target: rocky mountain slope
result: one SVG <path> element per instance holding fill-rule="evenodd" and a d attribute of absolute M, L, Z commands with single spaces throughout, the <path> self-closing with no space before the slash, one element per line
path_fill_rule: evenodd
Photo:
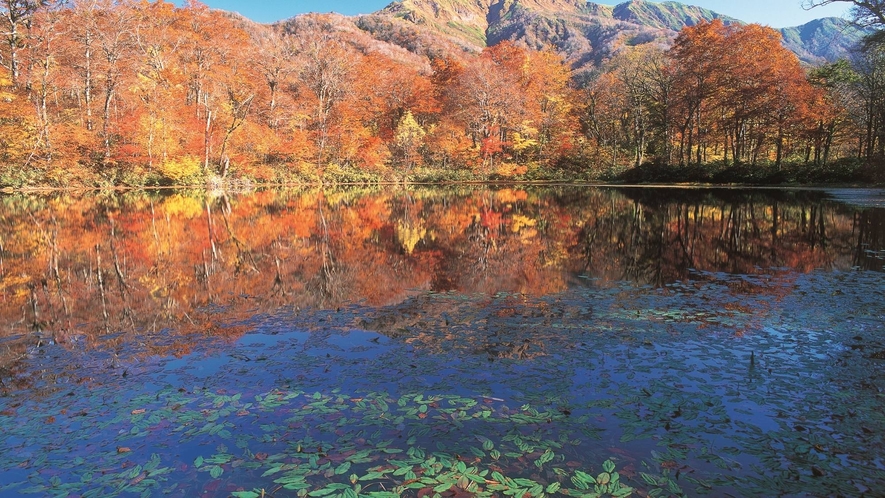
<path fill-rule="evenodd" d="M 720 18 L 725 24 L 742 22 L 707 9 L 671 1 L 657 3 L 645 0 L 630 0 L 613 7 L 580 0 L 398 0 L 376 13 L 362 19 L 363 24 L 376 26 L 383 20 L 389 23 L 400 21 L 443 35 L 470 48 L 477 49 L 506 40 L 517 40 L 536 48 L 551 46 L 559 50 L 579 69 L 600 62 L 623 46 L 648 43 L 669 44 L 681 28 Z M 805 62 L 815 64 L 843 57 L 862 35 L 840 19 L 828 18 L 814 21 L 805 25 L 781 30 L 785 45 L 796 53 Z"/>

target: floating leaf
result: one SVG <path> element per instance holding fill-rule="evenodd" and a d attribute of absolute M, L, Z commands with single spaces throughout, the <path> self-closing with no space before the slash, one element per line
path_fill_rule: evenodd
<path fill-rule="evenodd" d="M 529 479 L 519 478 L 515 478 L 511 480 L 517 485 L 521 487 L 527 488 L 531 488 L 537 485 L 538 484 L 534 481 Z"/>
<path fill-rule="evenodd" d="M 650 485 L 656 486 L 658 484 L 658 480 L 653 476 L 644 472 L 640 472 L 640 475 L 645 482 Z"/>
<path fill-rule="evenodd" d="M 329 495 L 336 492 L 336 490 L 328 487 L 316 490 L 307 493 L 307 496 L 314 497 L 321 497 Z"/>
<path fill-rule="evenodd" d="M 620 488 L 612 492 L 612 496 L 616 498 L 623 498 L 629 496 L 634 492 L 633 488 L 625 486 L 621 486 Z"/>
<path fill-rule="evenodd" d="M 575 477 L 582 482 L 589 484 L 596 484 L 596 479 L 592 476 L 588 474 L 578 470 L 579 471 L 575 471 Z"/>
<path fill-rule="evenodd" d="M 217 465 L 210 467 L 210 475 L 211 477 L 216 479 L 220 477 L 224 472 L 223 468 Z"/>
<path fill-rule="evenodd" d="M 475 474 L 464 474 L 464 478 L 465 477 L 470 480 L 479 484 L 485 484 L 486 482 L 485 478 Z"/>
<path fill-rule="evenodd" d="M 433 488 L 434 492 L 438 493 L 442 493 L 450 489 L 455 483 L 453 482 L 445 482 L 440 484 Z"/>

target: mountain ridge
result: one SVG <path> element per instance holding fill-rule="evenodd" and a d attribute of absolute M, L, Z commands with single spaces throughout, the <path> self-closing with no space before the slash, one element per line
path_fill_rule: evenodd
<path fill-rule="evenodd" d="M 747 24 L 742 21 L 704 8 L 674 1 L 656 2 L 645 0 L 631 0 L 612 6 L 577 0 L 397 0 L 370 16 L 390 16 L 427 28 L 479 49 L 505 40 L 520 41 L 533 48 L 553 46 L 579 69 L 586 68 L 588 63 L 597 63 L 612 55 L 622 46 L 649 43 L 669 44 L 682 28 L 718 19 L 727 24 Z M 780 29 L 785 45 L 806 63 L 815 64 L 832 61 L 846 54 L 863 36 L 858 30 L 847 28 L 847 22 L 837 18 L 823 18 L 798 26 Z"/>

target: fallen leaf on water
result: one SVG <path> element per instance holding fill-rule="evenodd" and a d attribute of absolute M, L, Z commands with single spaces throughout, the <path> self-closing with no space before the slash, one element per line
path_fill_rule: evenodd
<path fill-rule="evenodd" d="M 117 453 L 120 454 L 127 453 L 132 451 L 131 448 L 127 447 L 124 447 L 120 446 L 122 447 L 117 447 Z"/>

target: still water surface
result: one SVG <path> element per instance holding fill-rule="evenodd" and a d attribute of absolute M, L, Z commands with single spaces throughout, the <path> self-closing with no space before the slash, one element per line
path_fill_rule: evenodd
<path fill-rule="evenodd" d="M 885 212 L 880 191 L 857 191 L 539 187 L 321 191 L 269 191 L 223 196 L 184 191 L 72 196 L 6 196 L 0 204 L 0 495 L 244 496 L 467 495 L 673 496 L 872 495 L 885 488 L 885 413 L 881 410 L 885 383 Z"/>

